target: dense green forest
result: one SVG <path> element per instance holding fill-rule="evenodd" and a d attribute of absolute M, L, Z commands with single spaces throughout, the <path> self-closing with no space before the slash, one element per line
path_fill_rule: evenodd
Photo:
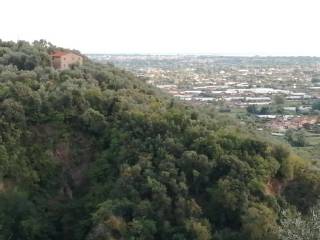
<path fill-rule="evenodd" d="M 290 223 L 290 220 L 282 221 L 283 211 L 305 215 L 315 206 L 320 195 L 320 175 L 301 159 L 293 154 L 287 146 L 269 142 L 245 127 L 209 109 L 192 107 L 176 101 L 143 82 L 132 74 L 113 66 L 94 63 L 85 58 L 83 66 L 74 65 L 70 70 L 58 71 L 51 67 L 50 52 L 58 48 L 43 40 L 31 43 L 21 41 L 16 43 L 0 41 L 0 240 L 80 240 L 137 239 L 154 240 L 270 240 L 285 239 L 281 222 Z"/>

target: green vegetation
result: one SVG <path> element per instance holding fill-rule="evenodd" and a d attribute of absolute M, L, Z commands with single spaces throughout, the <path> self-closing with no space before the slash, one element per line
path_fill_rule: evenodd
<path fill-rule="evenodd" d="M 318 172 L 309 170 L 305 163 L 284 146 L 267 142 L 237 123 L 210 110 L 188 106 L 178 102 L 157 91 L 129 73 L 109 65 L 99 65 L 85 59 L 83 66 L 74 66 L 71 70 L 57 71 L 51 67 L 49 53 L 57 47 L 43 41 L 32 43 L 22 42 L 0 42 L 0 239 L 24 239 L 28 240 L 63 239 L 84 239 L 95 240 L 122 239 L 227 240 L 235 239 L 240 240 L 278 240 L 279 218 L 282 210 L 292 206 L 305 213 L 315 204 L 320 195 L 320 180 Z"/>
<path fill-rule="evenodd" d="M 274 104 L 278 105 L 282 105 L 285 104 L 285 98 L 281 95 L 275 95 L 273 99 Z"/>
<path fill-rule="evenodd" d="M 285 239 L 292 240 L 290 239 L 299 240 L 306 240 L 304 239 L 313 240 L 318 240 L 320 235 L 320 207 L 318 203 L 316 206 L 312 208 L 307 216 L 302 216 L 301 214 L 294 211 L 285 211 L 281 220 L 281 227 L 279 232 L 279 236 L 281 239 Z"/>
<path fill-rule="evenodd" d="M 303 130 L 295 131 L 297 130 L 290 129 L 288 130 L 287 130 L 285 135 L 286 139 L 292 146 L 299 147 L 304 147 L 309 145 L 306 138 L 306 132 Z"/>
<path fill-rule="evenodd" d="M 311 81 L 313 82 L 311 83 L 320 83 L 320 75 L 316 75 L 314 76 L 313 76 Z"/>
<path fill-rule="evenodd" d="M 246 108 L 247 112 L 247 113 L 252 114 L 271 115 L 272 114 L 283 114 L 285 112 L 282 105 L 276 104 L 275 105 L 267 106 L 263 106 L 259 107 L 256 105 L 250 105 Z"/>
<path fill-rule="evenodd" d="M 320 101 L 317 101 L 313 103 L 312 108 L 314 110 L 320 110 Z"/>

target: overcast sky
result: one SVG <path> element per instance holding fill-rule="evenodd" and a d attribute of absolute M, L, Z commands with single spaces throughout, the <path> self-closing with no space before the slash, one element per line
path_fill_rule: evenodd
<path fill-rule="evenodd" d="M 4 40 L 24 40 L 45 39 L 57 45 L 69 48 L 75 48 L 85 53 L 205 53 L 231 55 L 313 55 L 320 56 L 320 0 L 49 0 L 0 0 L 0 38 Z"/>

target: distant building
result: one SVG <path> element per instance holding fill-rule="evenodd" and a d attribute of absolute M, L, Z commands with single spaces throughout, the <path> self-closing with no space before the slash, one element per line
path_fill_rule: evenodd
<path fill-rule="evenodd" d="M 60 51 L 56 51 L 51 54 L 52 60 L 52 64 L 55 69 L 63 70 L 71 68 L 70 67 L 70 65 L 75 64 L 83 65 L 83 57 L 72 52 Z"/>

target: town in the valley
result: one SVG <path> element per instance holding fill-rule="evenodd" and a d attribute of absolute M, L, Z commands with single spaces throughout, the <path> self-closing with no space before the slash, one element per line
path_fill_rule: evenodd
<path fill-rule="evenodd" d="M 101 62 L 110 62 L 125 69 L 132 71 L 149 83 L 163 90 L 177 98 L 195 104 L 206 104 L 213 105 L 218 111 L 233 115 L 245 122 L 254 122 L 255 128 L 259 131 L 265 131 L 273 136 L 287 139 L 293 146 L 311 148 L 312 152 L 320 143 L 320 58 L 314 57 L 262 57 L 258 56 L 250 57 L 217 56 L 207 55 L 115 55 L 93 54 L 88 57 Z"/>

